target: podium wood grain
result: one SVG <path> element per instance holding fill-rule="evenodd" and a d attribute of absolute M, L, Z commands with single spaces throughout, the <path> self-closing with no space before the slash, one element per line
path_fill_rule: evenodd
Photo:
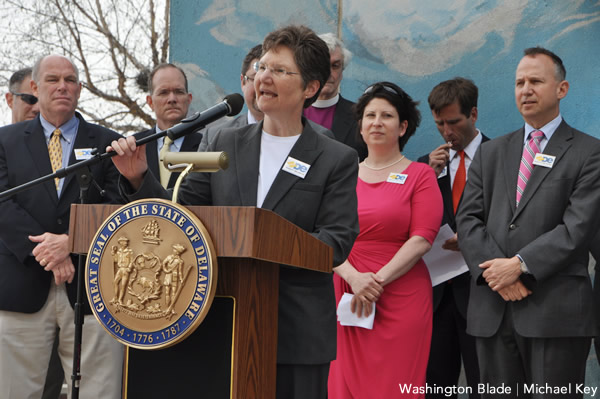
<path fill-rule="evenodd" d="M 333 258 L 332 249 L 311 235 L 271 211 L 250 207 L 219 207 L 191 206 L 187 208 L 201 220 L 208 232 L 214 245 L 218 261 L 217 295 L 230 296 L 236 298 L 232 374 L 232 398 L 245 399 L 253 398 L 264 399 L 275 398 L 279 263 L 324 272 L 331 272 Z M 69 242 L 71 252 L 86 254 L 98 228 L 120 205 L 85 205 L 73 204 L 71 210 Z"/>

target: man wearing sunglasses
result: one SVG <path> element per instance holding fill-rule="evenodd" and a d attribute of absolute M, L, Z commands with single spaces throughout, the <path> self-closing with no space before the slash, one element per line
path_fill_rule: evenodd
<path fill-rule="evenodd" d="M 6 101 L 12 112 L 12 123 L 22 122 L 21 121 L 34 119 L 39 112 L 39 106 L 37 102 L 37 98 L 32 93 L 31 84 L 30 86 L 32 70 L 31 68 L 24 68 L 15 72 L 11 77 L 9 83 L 9 92 L 5 94 Z"/>

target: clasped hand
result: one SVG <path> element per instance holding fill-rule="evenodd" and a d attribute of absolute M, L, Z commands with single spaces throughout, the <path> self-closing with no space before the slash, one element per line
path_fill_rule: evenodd
<path fill-rule="evenodd" d="M 367 317 L 371 314 L 372 304 L 378 300 L 383 291 L 383 279 L 374 273 L 371 272 L 365 273 L 356 272 L 348 282 L 352 289 L 354 296 L 351 302 L 351 311 L 359 317 L 363 316 Z"/>
<path fill-rule="evenodd" d="M 532 293 L 528 290 L 518 278 L 521 274 L 520 261 L 516 256 L 512 258 L 497 258 L 483 262 L 478 266 L 484 270 L 482 275 L 492 290 L 499 293 L 505 301 L 511 300 L 512 301 L 521 300 Z"/>
<path fill-rule="evenodd" d="M 30 241 L 37 243 L 32 252 L 37 262 L 47 271 L 52 271 L 57 285 L 67 281 L 72 282 L 75 273 L 75 269 L 71 260 L 68 248 L 68 235 L 62 234 L 45 233 L 37 236 L 29 236 Z"/>

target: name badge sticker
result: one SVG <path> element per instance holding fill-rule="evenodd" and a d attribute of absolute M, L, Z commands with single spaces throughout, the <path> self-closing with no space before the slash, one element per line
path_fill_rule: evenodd
<path fill-rule="evenodd" d="M 309 170 L 311 165 L 295 159 L 291 157 L 288 157 L 282 168 L 282 170 L 304 179 Z"/>
<path fill-rule="evenodd" d="M 394 172 L 390 173 L 388 177 L 387 182 L 398 184 L 404 184 L 408 176 L 408 175 L 405 174 L 393 173 Z"/>
<path fill-rule="evenodd" d="M 548 155 L 540 153 L 536 153 L 533 163 L 535 165 L 548 168 L 552 168 L 556 157 L 551 155 Z"/>
<path fill-rule="evenodd" d="M 79 149 L 74 149 L 76 160 L 81 161 L 79 160 L 84 160 L 91 159 L 92 157 L 92 148 L 81 148 Z"/>
<path fill-rule="evenodd" d="M 442 178 L 446 176 L 448 171 L 448 167 L 446 165 L 443 170 L 440 173 L 438 177 L 438 179 Z"/>

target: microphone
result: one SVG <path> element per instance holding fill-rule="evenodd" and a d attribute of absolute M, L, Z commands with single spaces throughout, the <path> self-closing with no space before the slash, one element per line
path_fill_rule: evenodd
<path fill-rule="evenodd" d="M 226 152 L 166 152 L 161 160 L 166 168 L 171 172 L 181 172 L 190 164 L 194 165 L 191 171 L 196 172 L 215 172 L 221 169 L 227 169 L 229 162 L 228 157 Z"/>
<path fill-rule="evenodd" d="M 192 130 L 194 131 L 203 127 L 212 122 L 225 116 L 233 116 L 239 114 L 243 107 L 244 103 L 243 97 L 239 93 L 235 93 L 226 96 L 223 101 L 202 112 L 198 112 L 188 118 L 184 119 L 178 124 L 168 129 L 166 133 L 168 137 L 174 140 L 187 134 Z"/>

